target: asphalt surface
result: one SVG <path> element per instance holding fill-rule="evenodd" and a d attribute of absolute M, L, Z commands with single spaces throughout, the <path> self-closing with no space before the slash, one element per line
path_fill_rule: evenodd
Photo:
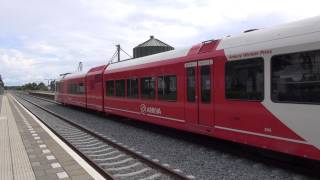
<path fill-rule="evenodd" d="M 112 116 L 103 116 L 92 112 L 88 112 L 83 109 L 67 107 L 54 104 L 30 97 L 27 98 L 44 107 L 62 115 L 95 131 L 101 133 L 141 152 L 154 158 L 159 159 L 161 163 L 167 163 L 172 167 L 181 169 L 185 174 L 195 176 L 196 179 L 223 179 L 248 180 L 259 179 L 294 180 L 315 179 L 282 169 L 264 164 L 264 163 L 251 159 L 240 157 L 232 153 L 221 150 L 220 146 L 223 146 L 221 141 L 206 137 L 162 127 L 118 117 Z M 40 110 L 27 103 L 23 103 L 32 109 L 34 109 L 34 113 L 46 117 Z M 239 151 L 247 151 L 244 149 L 239 149 Z M 234 148 L 239 147 L 235 145 Z"/>

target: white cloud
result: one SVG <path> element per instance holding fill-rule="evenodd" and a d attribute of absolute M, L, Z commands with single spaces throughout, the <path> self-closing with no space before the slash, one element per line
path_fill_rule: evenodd
<path fill-rule="evenodd" d="M 43 57 L 34 57 L 30 54 L 21 52 L 21 51 L 14 49 L 6 49 L 0 48 L 0 73 L 4 81 L 8 85 L 14 85 L 26 83 L 31 82 L 39 82 L 44 81 L 47 79 L 53 79 L 58 78 L 59 74 L 66 72 L 73 72 L 76 70 L 76 66 L 71 67 L 65 66 L 64 61 L 59 61 L 55 58 Z"/>
<path fill-rule="evenodd" d="M 30 75 L 30 71 L 34 68 L 33 67 L 37 62 L 36 60 L 26 57 L 20 52 L 16 50 L 12 49 L 0 49 L 0 64 L 1 64 L 0 68 L 0 72 L 5 72 L 5 74 L 2 74 L 5 82 L 9 84 L 12 83 L 16 83 L 20 80 L 24 80 L 28 79 L 27 75 Z M 33 78 L 29 78 L 30 81 Z M 11 78 L 13 77 L 17 77 L 17 78 Z M 24 73 L 22 75 L 21 71 L 22 72 Z"/>
<path fill-rule="evenodd" d="M 26 49 L 29 49 L 27 50 L 38 52 L 40 54 L 53 54 L 57 52 L 57 48 L 45 42 L 32 42 L 34 43 L 30 43 L 26 45 Z"/>
<path fill-rule="evenodd" d="M 106 19 L 110 22 L 115 22 L 116 24 L 119 20 L 120 21 L 124 20 L 136 11 L 138 10 L 134 3 L 131 3 L 134 1 L 128 1 L 108 0 L 89 0 L 91 1 L 86 0 L 82 0 L 80 1 L 83 7 L 88 10 L 89 13 L 97 17 Z"/>
<path fill-rule="evenodd" d="M 22 68 L 27 67 L 27 68 L 35 64 L 36 62 L 36 60 L 29 58 L 24 57 L 23 53 L 19 52 L 18 50 L 12 49 L 7 49 L 9 50 L 4 49 L 0 49 L 0 55 L 1 65 L 7 67 L 13 67 Z"/>
<path fill-rule="evenodd" d="M 15 0 L 1 2 L 0 11 L 0 64 L 0 72 L 8 85 L 15 85 L 31 81 L 37 81 L 48 78 L 57 77 L 59 73 L 74 71 L 79 61 L 83 61 L 85 69 L 97 65 L 106 63 L 115 50 L 114 45 L 119 44 L 131 54 L 133 47 L 146 40 L 152 35 L 175 47 L 194 44 L 204 40 L 237 34 L 247 29 L 254 28 L 262 28 L 317 15 L 320 2 L 315 0 L 297 1 L 284 1 L 274 0 L 264 1 L 246 0 L 238 1 L 226 0 L 222 1 L 200 0 L 156 0 L 152 1 L 142 0 L 133 1 L 127 0 L 71 0 L 67 1 L 31 0 L 27 1 Z"/>

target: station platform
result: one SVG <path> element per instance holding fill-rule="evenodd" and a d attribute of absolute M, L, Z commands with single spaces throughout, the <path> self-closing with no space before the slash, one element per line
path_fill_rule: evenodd
<path fill-rule="evenodd" d="M 16 101 L 14 97 L 9 94 L 0 95 L 0 180 L 35 180 L 74 179 L 79 180 L 98 179 L 102 179 L 100 175 L 78 155 L 49 130 L 48 128 Z"/>
<path fill-rule="evenodd" d="M 54 92 L 42 91 L 28 91 L 29 94 L 32 95 L 41 97 L 53 100 L 55 95 L 55 94 Z"/>

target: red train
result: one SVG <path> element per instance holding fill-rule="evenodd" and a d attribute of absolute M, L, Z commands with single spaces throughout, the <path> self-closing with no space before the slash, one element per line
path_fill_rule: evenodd
<path fill-rule="evenodd" d="M 316 160 L 320 160 L 320 48 L 320 17 L 309 19 L 280 26 L 269 29 L 265 29 L 244 33 L 238 36 L 204 42 L 182 50 L 175 50 L 149 56 L 129 60 L 93 68 L 88 73 L 67 75 L 57 83 L 57 89 L 56 100 L 64 104 L 68 104 L 128 117 L 134 119 L 224 139 Z"/>

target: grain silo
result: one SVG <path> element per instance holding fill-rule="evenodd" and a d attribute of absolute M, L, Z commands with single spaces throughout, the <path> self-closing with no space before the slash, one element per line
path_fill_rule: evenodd
<path fill-rule="evenodd" d="M 136 58 L 137 58 L 154 54 L 162 52 L 169 51 L 174 49 L 173 47 L 163 42 L 158 39 L 154 38 L 154 36 L 150 36 L 150 39 L 140 44 L 133 49 L 133 57 Z"/>

